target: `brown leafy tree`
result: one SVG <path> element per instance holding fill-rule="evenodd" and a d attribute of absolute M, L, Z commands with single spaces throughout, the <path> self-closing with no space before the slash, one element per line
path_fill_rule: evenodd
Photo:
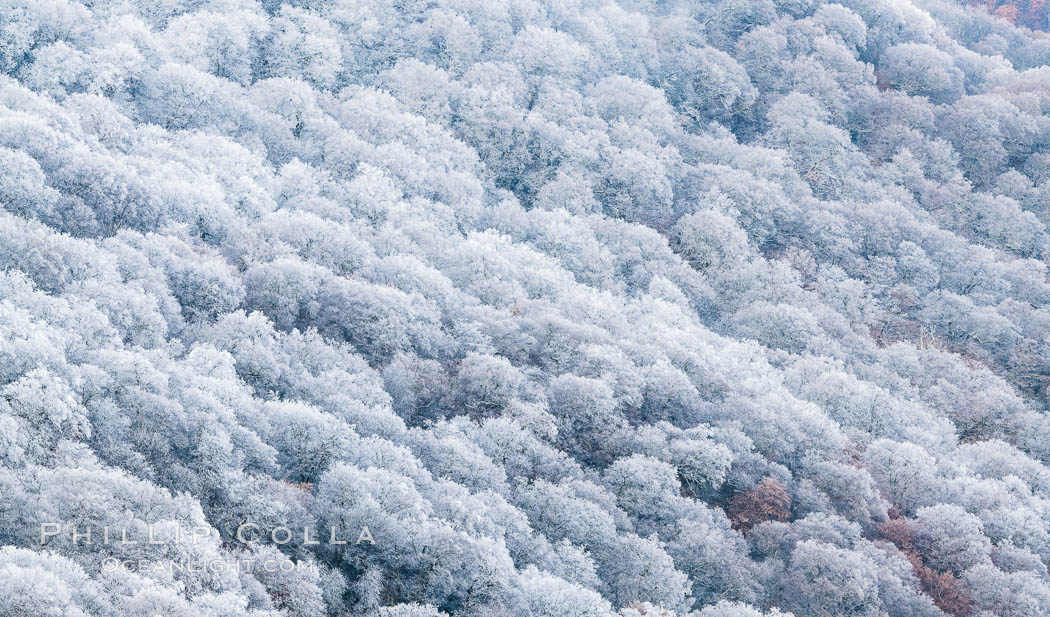
<path fill-rule="evenodd" d="M 932 599 L 935 605 L 948 614 L 959 617 L 970 614 L 972 606 L 972 599 L 964 584 L 950 572 L 939 572 L 925 565 L 913 542 L 914 536 L 911 522 L 905 518 L 892 518 L 879 526 L 878 531 L 883 538 L 892 543 L 903 552 L 910 563 L 923 591 Z"/>
<path fill-rule="evenodd" d="M 778 521 L 785 522 L 790 520 L 790 512 L 791 500 L 784 486 L 773 479 L 767 477 L 750 489 L 736 495 L 729 502 L 728 513 L 734 528 L 746 532 L 758 524 L 767 521 Z"/>

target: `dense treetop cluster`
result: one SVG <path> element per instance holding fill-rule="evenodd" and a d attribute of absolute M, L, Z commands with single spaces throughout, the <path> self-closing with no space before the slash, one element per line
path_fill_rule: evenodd
<path fill-rule="evenodd" d="M 622 0 L 142 0 L 0 0 L 0 600 L 0 614 L 24 617 L 610 617 L 1033 617 L 1050 614 L 1050 278 L 1050 42 L 977 10 L 938 0 L 721 0 L 717 2 Z M 233 530 L 243 524 L 370 532 L 375 544 L 240 543 Z M 83 543 L 63 534 L 38 542 L 44 521 L 162 536 L 163 544 Z M 313 565 L 312 569 L 173 568 L 247 558 Z M 188 532 L 203 525 L 216 531 L 200 543 Z"/>

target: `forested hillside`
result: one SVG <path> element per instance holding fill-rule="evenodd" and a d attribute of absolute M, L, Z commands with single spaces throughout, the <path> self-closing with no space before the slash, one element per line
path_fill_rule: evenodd
<path fill-rule="evenodd" d="M 718 0 L 298 0 L 0 0 L 0 523 L 0 615 L 7 617 L 944 617 L 1050 616 L 1050 278 L 1050 40 L 948 0 Z"/>

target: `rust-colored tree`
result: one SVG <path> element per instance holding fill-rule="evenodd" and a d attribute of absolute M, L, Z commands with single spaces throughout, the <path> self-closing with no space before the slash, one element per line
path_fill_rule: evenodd
<path fill-rule="evenodd" d="M 878 526 L 878 532 L 882 538 L 891 542 L 903 552 L 907 554 L 914 552 L 916 553 L 913 542 L 913 533 L 911 524 L 908 519 L 903 518 L 899 517 L 892 517 L 887 521 Z"/>
<path fill-rule="evenodd" d="M 994 13 L 998 16 L 1008 21 L 1013 24 L 1016 24 L 1018 15 L 1018 8 L 1014 5 L 1004 4 L 995 9 Z"/>
<path fill-rule="evenodd" d="M 982 6 L 990 13 L 1006 20 L 1015 25 L 1027 27 L 1036 30 L 1048 31 L 1050 24 L 1045 6 L 1046 0 L 965 0 L 966 3 L 978 6 Z"/>
<path fill-rule="evenodd" d="M 910 563 L 923 591 L 931 598 L 936 606 L 946 613 L 958 617 L 970 614 L 972 606 L 972 599 L 965 585 L 952 572 L 938 572 L 925 565 L 913 541 L 914 536 L 911 520 L 904 518 L 892 518 L 878 526 L 878 533 L 886 540 L 894 544 L 906 557 Z"/>
<path fill-rule="evenodd" d="M 923 590 L 941 610 L 949 614 L 959 617 L 970 614 L 972 606 L 972 598 L 964 583 L 949 572 L 937 572 L 925 566 L 921 566 L 915 569 Z"/>
<path fill-rule="evenodd" d="M 729 501 L 728 514 L 734 528 L 746 532 L 758 524 L 767 521 L 778 521 L 785 522 L 790 520 L 791 499 L 787 492 L 786 488 L 775 480 L 767 477 L 750 489 L 736 495 Z"/>

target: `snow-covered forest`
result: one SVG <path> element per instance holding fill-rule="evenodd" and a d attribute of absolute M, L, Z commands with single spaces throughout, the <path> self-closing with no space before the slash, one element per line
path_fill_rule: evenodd
<path fill-rule="evenodd" d="M 968 6 L 941 0 L 95 0 L 0 0 L 0 616 L 23 617 L 1033 617 L 1050 616 L 1050 39 Z"/>

